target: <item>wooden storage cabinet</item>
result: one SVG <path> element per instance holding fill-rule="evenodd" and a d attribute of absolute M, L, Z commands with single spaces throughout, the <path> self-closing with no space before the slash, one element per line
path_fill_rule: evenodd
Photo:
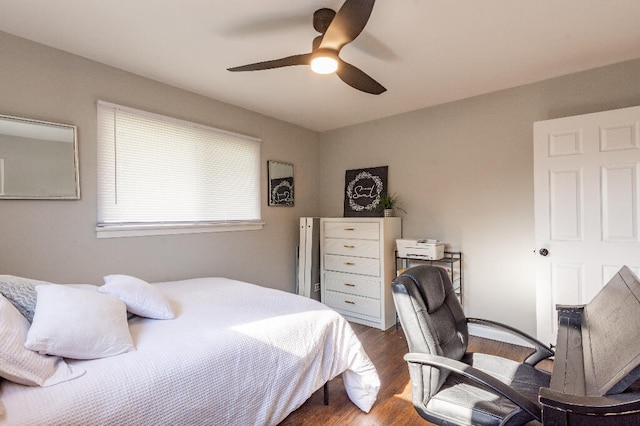
<path fill-rule="evenodd" d="M 401 218 L 322 218 L 320 222 L 321 226 L 321 283 L 322 301 L 343 315 L 350 321 L 386 330 L 395 324 L 395 310 L 391 293 L 391 283 L 395 275 L 395 240 L 401 237 Z"/>

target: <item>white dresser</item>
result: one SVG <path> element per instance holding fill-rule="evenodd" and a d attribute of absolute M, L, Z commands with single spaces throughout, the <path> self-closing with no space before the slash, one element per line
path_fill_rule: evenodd
<path fill-rule="evenodd" d="M 395 240 L 401 237 L 401 218 L 321 218 L 321 301 L 339 312 L 346 318 L 351 321 L 385 330 L 395 324 L 395 309 L 391 292 L 391 283 L 396 274 L 395 259 Z"/>

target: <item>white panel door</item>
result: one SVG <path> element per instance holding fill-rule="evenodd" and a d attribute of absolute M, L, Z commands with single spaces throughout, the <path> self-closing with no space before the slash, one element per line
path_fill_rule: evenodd
<path fill-rule="evenodd" d="M 622 265 L 628 265 L 637 275 L 640 270 L 639 204 L 640 144 L 640 106 L 617 110 L 538 122 L 534 123 L 534 159 L 536 270 L 537 338 L 546 343 L 555 343 L 556 323 L 555 304 L 587 304 Z"/>

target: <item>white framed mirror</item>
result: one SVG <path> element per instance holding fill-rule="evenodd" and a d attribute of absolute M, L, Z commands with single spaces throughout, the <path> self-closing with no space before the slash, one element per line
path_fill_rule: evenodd
<path fill-rule="evenodd" d="M 77 131 L 76 126 L 3 115 L 0 115 L 0 199 L 65 199 L 76 200 L 80 198 L 78 158 L 77 151 Z"/>
<path fill-rule="evenodd" d="M 269 202 L 269 206 L 294 206 L 294 169 L 293 164 L 276 161 L 268 161 Z"/>

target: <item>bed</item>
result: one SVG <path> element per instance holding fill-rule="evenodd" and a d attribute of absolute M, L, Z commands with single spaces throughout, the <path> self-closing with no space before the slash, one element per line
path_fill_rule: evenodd
<path fill-rule="evenodd" d="M 288 293 L 226 278 L 200 278 L 153 284 L 170 302 L 175 314 L 175 319 L 160 320 L 133 316 L 126 320 L 135 350 L 94 360 L 64 358 L 69 368 L 83 373 L 78 377 L 50 386 L 27 386 L 4 379 L 0 384 L 1 424 L 22 425 L 46 424 L 51 425 L 109 424 L 118 425 L 173 424 L 201 424 L 276 425 L 302 404 L 328 381 L 342 373 L 348 396 L 362 411 L 369 412 L 375 400 L 380 384 L 376 370 L 350 326 L 340 315 L 319 302 Z"/>

